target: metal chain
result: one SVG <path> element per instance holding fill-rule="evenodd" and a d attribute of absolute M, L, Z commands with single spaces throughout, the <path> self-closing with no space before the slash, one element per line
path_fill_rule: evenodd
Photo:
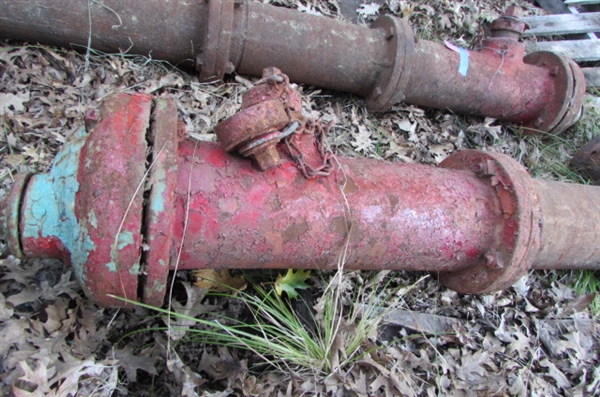
<path fill-rule="evenodd" d="M 317 149 L 322 159 L 321 165 L 317 167 L 313 167 L 305 162 L 303 154 L 299 148 L 294 143 L 292 139 L 293 135 L 288 136 L 284 139 L 289 155 L 296 164 L 305 178 L 310 179 L 330 175 L 334 169 L 333 154 L 326 144 L 325 137 L 334 124 L 332 120 L 325 125 L 319 121 L 315 122 L 308 122 L 302 130 L 296 133 L 305 133 L 314 135 Z"/>

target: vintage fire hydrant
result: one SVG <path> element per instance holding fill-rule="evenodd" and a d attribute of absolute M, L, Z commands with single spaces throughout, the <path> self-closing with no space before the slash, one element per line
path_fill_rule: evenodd
<path fill-rule="evenodd" d="M 84 127 L 75 132 L 59 152 L 49 173 L 21 176 L 0 206 L 0 230 L 13 256 L 59 258 L 71 267 L 90 298 L 102 305 L 122 307 L 123 303 L 107 294 L 162 305 L 169 271 L 175 269 L 226 268 L 306 268 L 335 269 L 342 251 L 346 248 L 345 269 L 389 269 L 429 271 L 437 274 L 442 283 L 463 293 L 480 293 L 509 287 L 530 269 L 572 268 L 577 269 L 600 269 L 598 187 L 532 179 L 521 165 L 503 154 L 470 150 L 460 151 L 446 158 L 439 168 L 415 164 L 395 164 L 371 159 L 341 158 L 332 163 L 316 140 L 311 125 L 294 110 L 296 96 L 275 71 L 262 89 L 268 100 L 255 102 L 257 91 L 248 95 L 243 112 L 272 100 L 269 109 L 280 107 L 282 121 L 274 123 L 267 110 L 225 121 L 217 130 L 227 149 L 248 153 L 248 146 L 271 145 L 259 171 L 250 160 L 227 152 L 217 144 L 186 139 L 178 123 L 176 107 L 172 99 L 141 94 L 115 94 L 103 102 L 98 123 L 88 133 Z M 251 128 L 244 130 L 240 120 L 245 120 Z M 243 136 L 249 129 L 256 134 Z"/>

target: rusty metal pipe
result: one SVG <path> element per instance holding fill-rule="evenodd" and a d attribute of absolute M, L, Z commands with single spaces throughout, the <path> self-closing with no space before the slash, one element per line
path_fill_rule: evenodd
<path fill-rule="evenodd" d="M 533 180 L 518 163 L 505 155 L 469 150 L 450 155 L 438 168 L 423 165 L 393 164 L 367 159 L 340 159 L 341 167 L 327 177 L 306 179 L 294 163 L 282 152 L 282 164 L 263 173 L 254 169 L 250 161 L 228 153 L 213 143 L 184 140 L 173 100 L 140 94 L 118 94 L 104 101 L 99 122 L 88 133 L 82 127 L 59 152 L 49 173 L 23 177 L 1 204 L 0 221 L 2 236 L 15 256 L 58 258 L 71 266 L 90 297 L 103 305 L 122 305 L 107 293 L 161 306 L 166 289 L 168 272 L 178 264 L 178 269 L 220 268 L 308 268 L 335 269 L 347 242 L 346 269 L 432 270 L 442 282 L 460 292 L 475 293 L 507 288 L 531 268 L 600 268 L 598 186 L 573 186 L 555 182 Z M 311 146 L 309 134 L 301 134 L 296 144 Z M 570 247 L 562 235 L 581 239 Z M 577 194 L 566 195 L 569 189 L 577 189 Z"/>
<path fill-rule="evenodd" d="M 89 43 L 92 49 L 108 53 L 118 53 L 139 54 L 158 60 L 165 60 L 177 65 L 183 64 L 192 65 L 204 33 L 202 27 L 206 25 L 206 11 L 194 0 L 165 1 L 161 0 L 130 0 L 126 1 L 112 0 L 97 2 L 58 0 L 28 0 L 24 1 L 0 1 L 0 38 L 17 40 L 63 47 L 71 47 L 80 51 L 85 51 Z"/>
<path fill-rule="evenodd" d="M 85 48 L 90 37 L 92 47 L 104 51 L 137 53 L 177 64 L 196 64 L 202 80 L 221 79 L 225 74 L 235 72 L 259 76 L 265 67 L 274 66 L 286 71 L 293 81 L 367 96 L 367 108 L 376 111 L 384 111 L 401 102 L 502 119 L 522 124 L 526 133 L 545 132 L 560 133 L 576 122 L 581 113 L 585 88 L 585 78 L 577 65 L 569 59 L 545 52 L 534 53 L 524 57 L 524 47 L 518 40 L 525 27 L 512 10 L 492 24 L 492 37 L 487 38 L 473 51 L 415 39 L 407 21 L 383 15 L 368 28 L 246 0 L 175 1 L 143 0 L 118 1 L 106 0 L 102 4 L 59 0 L 29 0 L 16 2 L 0 2 L 0 38 L 10 38 L 62 46 L 75 45 Z"/>
<path fill-rule="evenodd" d="M 600 215 L 599 190 L 595 190 L 595 195 L 589 194 L 590 188 L 584 185 L 534 180 L 535 188 L 538 194 L 541 212 L 544 216 L 544 226 L 541 232 L 541 248 L 533 264 L 534 269 L 556 269 L 572 267 L 582 269 L 598 269 L 598 264 L 594 265 L 594 259 L 597 255 L 600 244 L 600 236 L 599 227 Z M 595 215 L 588 218 L 583 218 L 578 215 L 582 207 L 596 211 Z"/>

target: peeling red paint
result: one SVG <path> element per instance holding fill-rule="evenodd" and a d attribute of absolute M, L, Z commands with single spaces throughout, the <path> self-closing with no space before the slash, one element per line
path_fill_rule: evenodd
<path fill-rule="evenodd" d="M 70 262 L 89 296 L 102 305 L 117 306 L 124 304 L 105 295 L 112 294 L 159 305 L 165 295 L 168 270 L 208 268 L 302 268 L 336 269 L 341 255 L 345 253 L 345 269 L 385 269 L 433 271 L 443 283 L 460 292 L 473 293 L 491 291 L 510 286 L 531 268 L 599 268 L 600 258 L 597 201 L 599 187 L 533 180 L 519 163 L 498 153 L 469 150 L 453 153 L 438 168 L 414 164 L 395 164 L 371 159 L 339 158 L 339 167 L 326 177 L 307 179 L 293 162 L 286 161 L 266 172 L 258 172 L 247 159 L 225 152 L 215 143 L 182 140 L 173 101 L 156 101 L 154 117 L 150 116 L 152 96 L 122 94 L 108 98 L 103 107 L 102 118 L 75 150 L 66 143 L 49 174 L 33 175 L 28 183 L 19 183 L 0 206 L 2 219 L 9 220 L 2 231 L 11 245 L 21 242 L 24 255 L 58 258 Z M 157 161 L 147 170 L 146 133 L 150 125 L 154 144 L 152 158 Z M 46 191 L 60 207 L 34 206 Z M 51 224 L 40 220 L 47 209 L 53 211 Z M 61 218 L 77 221 L 67 231 Z M 60 186 L 69 173 L 76 175 L 76 180 Z M 22 207 L 20 218 L 6 212 Z M 143 188 L 149 188 L 149 199 L 143 204 Z M 70 158 L 78 167 L 63 167 Z M 74 202 L 61 201 L 60 192 Z M 73 214 L 59 212 L 74 207 Z M 578 236 L 575 242 L 564 236 Z M 149 251 L 141 250 L 144 241 Z M 133 140 L 135 145 L 121 144 Z M 10 247 L 12 253 L 21 247 Z M 181 246 L 180 262 L 176 261 Z"/>

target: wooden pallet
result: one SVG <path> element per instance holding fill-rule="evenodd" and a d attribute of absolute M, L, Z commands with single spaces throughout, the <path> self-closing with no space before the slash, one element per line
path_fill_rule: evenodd
<path fill-rule="evenodd" d="M 555 36 L 576 35 L 578 39 L 572 40 L 544 41 L 526 41 L 527 52 L 549 51 L 566 56 L 573 59 L 577 62 L 591 62 L 600 61 L 600 40 L 597 33 L 600 32 L 600 12 L 593 12 L 579 13 L 577 6 L 600 4 L 600 0 L 583 0 L 549 1 L 540 2 L 544 8 L 551 9 L 555 11 L 560 10 L 571 12 L 570 14 L 557 14 L 544 16 L 526 17 L 521 19 L 531 27 L 522 36 L 527 38 Z M 588 86 L 600 87 L 600 67 L 585 67 L 584 71 Z"/>

